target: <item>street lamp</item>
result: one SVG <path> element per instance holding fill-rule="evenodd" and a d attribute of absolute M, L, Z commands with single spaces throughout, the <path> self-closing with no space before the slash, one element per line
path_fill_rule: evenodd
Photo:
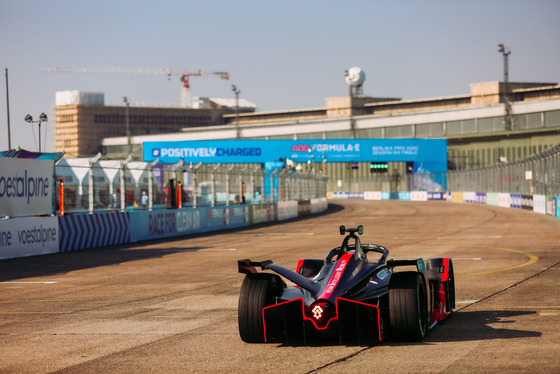
<path fill-rule="evenodd" d="M 236 130 L 238 139 L 241 137 L 239 125 L 239 95 L 241 91 L 235 86 L 237 85 L 232 85 L 232 91 L 234 92 L 236 100 L 235 113 Z"/>
<path fill-rule="evenodd" d="M 25 121 L 29 123 L 38 123 L 39 135 L 39 153 L 41 153 L 41 123 L 43 122 L 47 122 L 48 119 L 46 114 L 44 112 L 40 114 L 39 119 L 38 121 L 33 121 L 33 117 L 32 116 L 28 114 L 25 118 Z"/>
<path fill-rule="evenodd" d="M 504 46 L 504 44 L 498 44 L 499 52 L 503 54 L 504 76 L 504 88 L 503 99 L 504 103 L 505 111 L 504 117 L 505 127 L 508 131 L 513 129 L 512 118 L 512 112 L 511 103 L 509 95 L 509 56 L 511 53 L 510 49 Z"/>
<path fill-rule="evenodd" d="M 130 155 L 133 153 L 132 146 L 131 132 L 130 128 L 129 113 L 129 103 L 127 97 L 123 97 L 123 101 L 125 104 L 125 119 L 126 131 L 128 150 L 128 154 Z"/>

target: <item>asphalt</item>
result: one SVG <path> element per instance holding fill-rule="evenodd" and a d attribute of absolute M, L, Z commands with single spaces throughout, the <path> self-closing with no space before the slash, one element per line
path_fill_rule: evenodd
<path fill-rule="evenodd" d="M 527 211 L 479 205 L 436 202 L 368 201 L 331 201 L 329 211 L 318 216 L 224 232 L 59 254 L 0 261 L 0 373 L 143 373 L 147 372 L 188 373 L 347 373 L 376 372 L 431 373 L 560 372 L 560 219 Z M 453 257 L 456 277 L 457 308 L 451 317 L 434 328 L 421 343 L 405 343 L 389 340 L 373 347 L 353 346 L 327 346 L 295 347 L 278 344 L 246 344 L 239 337 L 237 327 L 237 302 L 243 275 L 237 272 L 237 259 L 270 260 L 294 270 L 299 258 L 322 258 L 342 241 L 337 228 L 342 224 L 350 226 L 364 225 L 363 243 L 381 244 L 391 251 L 389 258 Z"/>

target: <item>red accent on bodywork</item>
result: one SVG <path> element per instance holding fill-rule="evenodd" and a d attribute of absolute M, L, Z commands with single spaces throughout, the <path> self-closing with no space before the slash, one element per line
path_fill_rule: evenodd
<path fill-rule="evenodd" d="M 443 258 L 442 266 L 444 267 L 444 272 L 442 273 L 441 280 L 443 282 L 448 280 L 449 266 L 449 258 Z"/>
<path fill-rule="evenodd" d="M 446 310 L 445 291 L 442 283 L 448 281 L 449 277 L 449 258 L 443 258 L 442 265 L 444 269 L 443 273 L 441 273 L 441 280 L 439 289 L 437 292 L 436 297 L 438 298 L 438 302 L 439 308 L 434 308 L 432 315 L 432 324 L 440 321 L 448 317 L 451 313 L 450 311 Z"/>
<path fill-rule="evenodd" d="M 300 274 L 300 270 L 303 265 L 304 259 L 300 259 L 297 264 L 296 271 L 296 273 Z"/>
<path fill-rule="evenodd" d="M 316 300 L 323 299 L 328 299 L 331 295 L 338 284 L 347 265 L 351 259 L 354 254 L 354 251 L 343 254 L 337 262 L 334 270 L 323 292 Z"/>
<path fill-rule="evenodd" d="M 450 314 L 445 312 L 445 293 L 443 287 L 443 283 L 440 283 L 440 287 L 436 295 L 438 299 L 438 303 L 439 307 L 433 309 L 432 319 L 432 323 L 435 323 L 442 320 Z"/>

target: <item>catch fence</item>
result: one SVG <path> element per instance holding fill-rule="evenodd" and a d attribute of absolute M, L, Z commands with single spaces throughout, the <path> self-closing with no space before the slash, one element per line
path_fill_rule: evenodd
<path fill-rule="evenodd" d="M 522 160 L 490 167 L 469 170 L 451 171 L 447 172 L 448 180 L 448 190 L 453 191 L 493 192 L 529 195 L 536 194 L 550 196 L 560 196 L 560 143 L 538 154 Z"/>
<path fill-rule="evenodd" d="M 521 160 L 513 162 L 503 162 L 497 165 L 488 167 L 464 170 L 455 170 L 442 173 L 407 173 L 404 169 L 404 163 L 396 163 L 391 165 L 391 170 L 386 173 L 356 176 L 350 173 L 343 178 L 330 178 L 328 182 L 328 190 L 334 192 L 349 192 L 353 193 L 368 191 L 396 192 L 415 191 L 440 192 L 451 191 L 509 193 L 514 194 L 529 195 L 536 194 L 550 196 L 560 196 L 560 143 L 542 152 Z"/>
<path fill-rule="evenodd" d="M 58 213 L 117 211 L 144 209 L 173 208 L 243 204 L 256 204 L 295 200 L 308 200 L 326 196 L 326 182 L 328 178 L 322 174 L 313 172 L 303 173 L 286 169 L 268 170 L 254 164 L 199 164 L 195 165 L 182 163 L 172 165 L 112 160 L 62 159 L 55 167 L 55 175 L 57 190 L 55 194 L 55 206 Z"/>

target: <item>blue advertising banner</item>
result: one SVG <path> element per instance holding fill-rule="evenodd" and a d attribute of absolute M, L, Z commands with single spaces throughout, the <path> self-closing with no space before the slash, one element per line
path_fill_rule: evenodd
<path fill-rule="evenodd" d="M 410 192 L 408 191 L 404 191 L 406 192 L 398 192 L 398 198 L 399 200 L 403 200 L 407 201 L 411 200 Z"/>
<path fill-rule="evenodd" d="M 147 211 L 135 211 L 130 213 L 130 240 L 131 242 L 169 237 L 204 232 L 226 228 L 235 228 L 249 225 L 248 212 L 248 205 L 235 205 L 237 206 L 207 207 L 200 207 L 192 209 L 174 209 Z"/>
<path fill-rule="evenodd" d="M 162 163 L 175 163 L 183 159 L 186 163 L 266 163 L 289 159 L 301 163 L 310 161 L 315 162 L 414 162 L 416 172 L 441 172 L 447 170 L 447 139 L 307 139 L 303 140 L 226 140 L 159 142 L 143 142 L 143 160 L 149 162 L 159 158 Z"/>

